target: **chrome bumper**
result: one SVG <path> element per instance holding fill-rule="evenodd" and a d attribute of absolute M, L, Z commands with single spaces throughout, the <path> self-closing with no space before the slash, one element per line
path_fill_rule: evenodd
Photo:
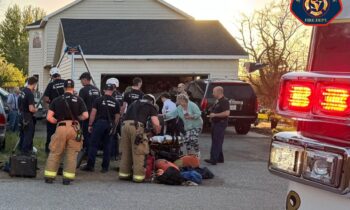
<path fill-rule="evenodd" d="M 301 175 L 294 175 L 284 172 L 275 169 L 271 167 L 270 160 L 269 161 L 268 168 L 271 173 L 284 178 L 297 182 L 318 188 L 342 195 L 350 193 L 350 148 L 345 148 L 332 145 L 320 142 L 313 139 L 307 138 L 302 136 L 296 132 L 281 132 L 272 137 L 271 146 L 274 141 L 281 142 L 288 144 L 300 146 L 304 148 L 312 148 L 321 150 L 332 151 L 342 155 L 343 157 L 343 163 L 339 170 L 339 186 L 335 187 L 328 186 L 317 182 L 306 179 Z M 305 161 L 305 158 L 302 159 Z M 270 157 L 271 159 L 271 152 Z"/>

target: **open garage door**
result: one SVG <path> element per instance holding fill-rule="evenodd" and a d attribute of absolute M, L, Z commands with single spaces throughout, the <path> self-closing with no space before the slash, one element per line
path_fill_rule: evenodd
<path fill-rule="evenodd" d="M 143 80 L 143 84 L 142 91 L 146 93 L 158 94 L 164 92 L 169 92 L 176 91 L 176 88 L 179 83 L 184 83 L 186 84 L 194 80 L 199 79 L 204 79 L 208 78 L 208 75 L 120 75 L 102 74 L 101 77 L 101 90 L 108 79 L 112 77 L 118 78 L 120 84 L 119 91 L 124 92 L 127 87 L 131 85 L 134 77 L 139 77 Z"/>

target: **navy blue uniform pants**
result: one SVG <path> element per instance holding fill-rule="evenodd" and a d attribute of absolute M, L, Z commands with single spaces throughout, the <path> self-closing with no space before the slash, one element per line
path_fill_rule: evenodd
<path fill-rule="evenodd" d="M 91 135 L 88 131 L 89 123 L 89 119 L 82 121 L 81 125 L 82 125 L 83 136 L 84 138 L 83 147 L 87 152 L 88 150 L 89 144 L 89 140 L 91 136 Z"/>
<path fill-rule="evenodd" d="M 111 128 L 110 123 L 106 120 L 98 120 L 94 123 L 93 128 L 93 130 L 91 135 L 88 153 L 88 161 L 87 166 L 90 168 L 94 168 L 97 153 L 100 142 L 101 143 L 103 144 L 103 157 L 102 168 L 108 170 L 110 161 L 111 140 L 113 137 L 109 135 L 110 130 Z"/>
<path fill-rule="evenodd" d="M 223 148 L 222 150 L 224 139 L 225 131 L 228 125 L 228 122 L 226 121 L 222 121 L 218 122 L 212 122 L 211 136 L 212 138 L 211 153 L 211 157 L 210 159 L 215 162 L 221 161 L 223 162 L 224 161 Z"/>
<path fill-rule="evenodd" d="M 31 119 L 27 120 L 27 124 L 26 125 L 22 125 L 23 121 L 23 119 L 24 118 L 20 117 L 21 124 L 20 135 L 19 150 L 20 148 L 21 153 L 27 154 L 31 152 L 32 152 L 33 145 L 33 141 L 35 130 L 35 124 L 33 119 Z"/>
<path fill-rule="evenodd" d="M 112 136 L 111 141 L 111 157 L 115 159 L 118 158 L 119 154 L 119 138 L 118 133 L 120 136 L 120 132 L 121 128 L 120 123 L 119 123 L 116 130 L 116 133 Z"/>
<path fill-rule="evenodd" d="M 56 124 L 53 124 L 49 122 L 47 122 L 46 127 L 47 125 L 46 129 L 47 127 L 47 135 L 45 147 L 45 152 L 48 154 L 50 152 L 49 145 L 50 144 L 52 135 L 55 133 L 56 129 Z"/>

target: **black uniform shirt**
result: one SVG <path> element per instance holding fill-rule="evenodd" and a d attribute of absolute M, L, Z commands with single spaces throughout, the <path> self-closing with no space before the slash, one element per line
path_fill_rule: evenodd
<path fill-rule="evenodd" d="M 221 97 L 223 98 L 219 99 L 212 109 L 211 113 L 221 113 L 227 111 L 231 110 L 230 109 L 230 105 L 228 99 L 225 98 L 225 97 Z M 212 117 L 212 121 L 215 122 L 217 122 L 221 120 L 225 120 L 229 119 L 227 117 L 223 118 L 214 117 L 213 119 Z"/>
<path fill-rule="evenodd" d="M 48 97 L 50 101 L 50 103 L 57 97 L 62 95 L 63 93 L 64 95 L 64 81 L 66 80 L 61 79 L 57 79 L 50 83 L 49 83 L 44 93 L 44 96 Z"/>
<path fill-rule="evenodd" d="M 95 120 L 97 120 L 101 119 L 106 120 L 110 122 L 114 122 L 115 118 L 115 115 L 120 113 L 120 106 L 116 99 L 114 97 L 105 95 L 96 99 L 93 106 L 97 111 Z"/>
<path fill-rule="evenodd" d="M 123 104 L 123 94 L 118 91 L 114 91 L 112 96 L 117 100 L 120 106 L 124 105 Z"/>
<path fill-rule="evenodd" d="M 35 105 L 34 96 L 33 92 L 28 88 L 27 87 L 22 90 L 22 91 L 19 98 L 18 99 L 19 108 L 21 113 L 29 113 L 34 114 L 29 111 L 29 105 Z"/>
<path fill-rule="evenodd" d="M 88 112 L 90 113 L 95 100 L 100 96 L 100 92 L 95 86 L 91 85 L 86 85 L 79 91 L 79 95 L 83 100 L 87 107 Z"/>
<path fill-rule="evenodd" d="M 142 91 L 133 89 L 131 91 L 124 93 L 124 97 L 123 100 L 129 105 L 130 105 L 135 101 L 142 99 L 142 98 L 144 94 Z"/>
<path fill-rule="evenodd" d="M 58 121 L 58 122 L 66 120 L 78 120 L 78 115 L 79 117 L 82 113 L 87 111 L 87 109 L 85 104 L 83 100 L 79 97 L 69 93 L 66 93 L 60 97 L 55 98 L 50 105 L 49 109 L 55 113 L 54 116 Z M 66 105 L 64 98 L 66 99 L 67 103 Z M 67 104 L 69 105 L 69 109 L 68 108 Z M 71 111 L 69 111 L 70 108 Z M 73 117 L 74 119 L 71 118 Z"/>
<path fill-rule="evenodd" d="M 144 100 L 140 100 L 130 105 L 126 113 L 125 120 L 134 120 L 143 123 L 145 126 L 148 119 L 153 116 L 157 116 L 158 114 L 156 107 L 149 103 Z"/>

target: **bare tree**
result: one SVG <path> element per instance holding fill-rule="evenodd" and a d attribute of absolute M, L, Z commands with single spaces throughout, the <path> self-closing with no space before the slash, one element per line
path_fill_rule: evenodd
<path fill-rule="evenodd" d="M 299 71 L 305 69 L 307 58 L 310 30 L 302 25 L 289 11 L 289 5 L 290 1 L 286 0 L 273 1 L 263 9 L 257 11 L 251 16 L 244 16 L 240 26 L 241 40 L 245 49 L 253 61 L 261 63 L 267 63 L 268 66 L 254 73 L 246 75 L 248 81 L 252 84 L 256 91 L 260 101 L 264 105 L 268 107 L 273 107 L 278 94 L 279 82 L 282 75 L 291 71 Z"/>

